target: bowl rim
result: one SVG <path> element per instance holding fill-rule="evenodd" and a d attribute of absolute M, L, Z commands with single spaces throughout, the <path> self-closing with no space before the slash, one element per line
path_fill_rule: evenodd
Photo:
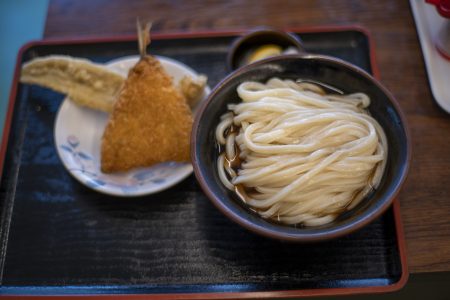
<path fill-rule="evenodd" d="M 317 242 L 337 238 L 358 230 L 367 225 L 376 219 L 388 209 L 396 198 L 407 177 L 411 160 L 411 138 L 408 124 L 399 104 L 391 92 L 384 87 L 377 79 L 359 67 L 341 59 L 325 55 L 306 53 L 281 55 L 264 59 L 242 67 L 229 74 L 216 85 L 206 100 L 202 103 L 194 120 L 191 135 L 191 159 L 195 175 L 203 191 L 214 205 L 217 208 L 232 221 L 249 230 L 257 234 L 274 239 L 297 242 Z M 339 226 L 335 228 L 327 228 L 326 230 L 312 233 L 288 233 L 261 226 L 235 213 L 224 204 L 212 191 L 208 185 L 196 154 L 199 150 L 197 146 L 197 134 L 201 119 L 207 107 L 211 104 L 218 93 L 235 78 L 250 71 L 255 68 L 261 65 L 287 59 L 316 60 L 332 63 L 356 73 L 360 76 L 363 76 L 383 92 L 394 107 L 400 119 L 403 130 L 405 134 L 406 144 L 406 152 L 405 163 L 399 176 L 400 179 L 390 194 L 380 205 L 376 210 L 368 212 L 362 214 L 350 223 Z"/>

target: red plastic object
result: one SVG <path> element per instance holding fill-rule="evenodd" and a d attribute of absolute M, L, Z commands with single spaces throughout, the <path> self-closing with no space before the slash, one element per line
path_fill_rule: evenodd
<path fill-rule="evenodd" d="M 426 2 L 431 4 L 435 5 L 440 15 L 446 18 L 450 18 L 450 0 L 426 0 Z"/>

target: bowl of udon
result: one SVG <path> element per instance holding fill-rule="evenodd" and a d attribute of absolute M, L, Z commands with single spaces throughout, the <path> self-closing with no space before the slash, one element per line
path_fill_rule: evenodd
<path fill-rule="evenodd" d="M 275 239 L 302 242 L 311 242 L 332 239 L 354 232 L 378 218 L 392 203 L 407 175 L 410 157 L 410 144 L 405 119 L 398 104 L 390 92 L 368 73 L 351 64 L 336 58 L 311 54 L 297 54 L 268 58 L 243 67 L 230 74 L 218 84 L 200 108 L 193 126 L 191 140 L 191 157 L 195 174 L 205 194 L 222 213 L 240 225 L 258 234 Z"/>

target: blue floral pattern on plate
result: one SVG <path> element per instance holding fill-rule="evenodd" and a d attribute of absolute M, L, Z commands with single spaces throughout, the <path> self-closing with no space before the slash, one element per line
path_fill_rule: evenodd
<path fill-rule="evenodd" d="M 177 172 L 177 168 L 183 167 L 187 164 L 174 162 L 167 162 L 158 164 L 149 168 L 135 170 L 132 175 L 127 177 L 119 182 L 116 180 L 112 180 L 117 176 L 98 172 L 99 168 L 96 164 L 91 156 L 81 150 L 80 141 L 76 135 L 72 134 L 66 137 L 67 143 L 59 146 L 61 149 L 69 155 L 74 163 L 69 171 L 74 172 L 78 172 L 86 175 L 84 183 L 88 186 L 94 189 L 107 189 L 112 188 L 119 189 L 125 194 L 131 194 L 137 190 L 140 186 L 152 184 L 153 185 L 164 185 L 173 172 Z"/>

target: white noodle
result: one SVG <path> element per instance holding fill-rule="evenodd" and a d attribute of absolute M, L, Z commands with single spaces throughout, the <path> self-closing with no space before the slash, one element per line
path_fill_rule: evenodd
<path fill-rule="evenodd" d="M 320 86 L 310 83 L 272 78 L 266 84 L 255 82 L 245 82 L 239 85 L 237 91 L 242 103 L 228 105 L 229 111 L 223 115 L 216 129 L 216 138 L 219 144 L 225 147 L 218 160 L 219 176 L 224 185 L 230 190 L 234 190 L 236 185 L 242 185 L 244 189 L 245 202 L 265 218 L 271 218 L 287 224 L 302 224 L 306 226 L 317 226 L 331 222 L 344 210 L 353 208 L 368 194 L 379 185 L 386 164 L 387 150 L 387 141 L 381 126 L 365 110 L 370 104 L 370 99 L 366 94 L 356 93 L 347 95 L 327 94 Z M 237 155 L 243 160 L 238 170 L 233 170 L 225 160 L 232 161 Z M 231 126 L 235 126 L 232 133 Z"/>

